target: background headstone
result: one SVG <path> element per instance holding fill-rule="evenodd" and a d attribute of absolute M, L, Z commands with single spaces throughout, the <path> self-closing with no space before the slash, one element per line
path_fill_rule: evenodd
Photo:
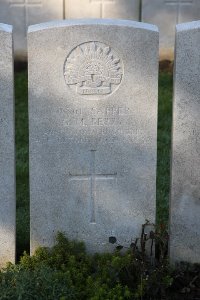
<path fill-rule="evenodd" d="M 142 21 L 145 22 L 157 25 L 160 31 L 160 59 L 168 59 L 172 60 L 174 57 L 174 52 L 175 30 L 175 25 L 178 23 L 188 22 L 200 19 L 200 0 L 142 0 Z"/>
<path fill-rule="evenodd" d="M 65 19 L 72 18 L 96 18 L 129 19 L 139 21 L 140 13 L 140 0 L 65 0 Z"/>
<path fill-rule="evenodd" d="M 14 32 L 14 44 L 15 56 L 17 60 L 27 60 L 27 52 L 26 33 L 29 25 L 45 22 L 58 19 L 63 19 L 63 0 L 4 0 L 0 0 L 0 22 L 5 23 L 12 24 Z"/>
<path fill-rule="evenodd" d="M 0 267 L 3 267 L 8 261 L 15 262 L 15 216 L 16 212 L 15 195 L 15 166 L 14 133 L 14 117 L 13 82 L 13 59 L 12 36 L 12 26 L 0 24 L 0 121 L 1 125 L 0 136 L 0 204 L 1 202 L 0 211 Z"/>
<path fill-rule="evenodd" d="M 112 251 L 115 246 L 108 243 L 110 236 L 114 236 L 125 246 L 141 234 L 141 225 L 147 220 L 155 222 L 156 174 L 157 89 L 158 75 L 158 27 L 130 21 L 96 20 L 67 21 L 31 26 L 28 33 L 29 50 L 29 111 L 30 133 L 30 175 L 31 221 L 31 253 L 39 246 L 51 246 L 58 230 L 65 232 L 69 238 L 84 240 L 90 252 Z"/>
<path fill-rule="evenodd" d="M 172 262 L 177 261 L 200 262 L 200 169 L 200 100 L 200 22 L 193 22 L 184 24 L 177 25 L 176 42 L 176 49 L 175 53 L 176 57 L 174 79 L 175 77 L 174 101 L 173 124 L 173 139 L 172 168 L 171 173 L 172 177 L 171 194 L 171 212 L 170 219 L 171 225 L 170 232 L 170 257 Z"/>

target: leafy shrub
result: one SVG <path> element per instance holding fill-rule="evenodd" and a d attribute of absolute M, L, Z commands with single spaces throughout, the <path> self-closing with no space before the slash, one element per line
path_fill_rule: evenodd
<path fill-rule="evenodd" d="M 17 265 L 8 264 L 7 268 L 0 272 L 0 300 L 7 300 L 92 300 L 134 300 L 185 299 L 199 299 L 194 297 L 200 290 L 200 286 L 198 287 L 200 283 L 200 267 L 196 265 L 194 269 L 187 268 L 185 272 L 181 266 L 181 270 L 171 271 L 164 255 L 162 255 L 153 266 L 151 260 L 144 254 L 145 243 L 148 239 L 143 229 L 141 239 L 142 250 L 137 249 L 136 243 L 132 243 L 131 247 L 123 255 L 120 250 L 124 247 L 118 245 L 114 254 L 100 254 L 90 255 L 86 254 L 85 247 L 83 243 L 68 240 L 62 233 L 57 234 L 57 244 L 52 248 L 41 248 L 31 257 L 25 253 Z M 166 245 L 165 238 L 165 231 L 160 232 L 150 232 L 149 238 L 155 241 L 160 241 L 161 246 Z M 116 243 L 117 239 L 112 238 L 109 242 Z M 188 277 L 184 280 L 184 273 Z M 193 298 L 189 298 L 190 293 Z M 159 253 L 164 253 L 163 250 Z"/>
<path fill-rule="evenodd" d="M 93 300 L 106 299 L 111 300 L 130 299 L 132 294 L 128 287 L 121 284 L 118 279 L 119 267 L 125 263 L 126 258 L 122 256 L 119 264 L 115 261 L 121 257 L 118 253 L 113 255 L 109 254 L 90 256 L 86 254 L 83 243 L 69 241 L 63 234 L 59 233 L 57 237 L 57 244 L 52 248 L 39 248 L 33 256 L 31 257 L 25 253 L 18 265 L 9 264 L 0 274 L 0 299 L 18 300 L 47 299 L 57 300 L 89 299 Z"/>

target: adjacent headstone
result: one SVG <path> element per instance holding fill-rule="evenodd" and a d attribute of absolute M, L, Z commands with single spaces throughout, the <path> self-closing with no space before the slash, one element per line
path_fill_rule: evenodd
<path fill-rule="evenodd" d="M 142 21 L 145 22 L 157 25 L 160 31 L 160 59 L 168 59 L 172 60 L 174 57 L 174 52 L 175 30 L 175 25 L 178 23 L 188 22 L 200 19 L 200 0 L 142 0 Z"/>
<path fill-rule="evenodd" d="M 1 205 L 0 210 L 0 267 L 3 267 L 8 261 L 15 262 L 15 213 L 16 209 L 15 196 L 15 168 L 14 133 L 14 118 L 13 73 L 13 59 L 12 36 L 12 26 L 0 24 L 0 122 L 1 126 L 0 135 L 0 201 Z"/>
<path fill-rule="evenodd" d="M 127 19 L 139 21 L 140 13 L 140 0 L 65 0 L 65 18 L 102 18 L 123 19 Z"/>
<path fill-rule="evenodd" d="M 130 21 L 110 20 L 91 20 L 54 22 L 29 27 L 28 41 L 29 47 L 29 111 L 30 133 L 30 179 L 31 223 L 31 253 L 39 246 L 51 246 L 55 240 L 55 236 L 58 231 L 65 232 L 68 237 L 84 241 L 89 252 L 101 252 L 114 250 L 115 245 L 109 244 L 109 237 L 114 236 L 125 246 L 141 234 L 141 226 L 147 218 L 150 222 L 155 222 L 156 174 L 157 90 L 158 70 L 158 29 L 154 26 Z"/>
<path fill-rule="evenodd" d="M 0 22 L 5 23 L 12 24 L 14 29 L 14 45 L 15 55 L 16 59 L 21 60 L 27 60 L 27 50 L 26 35 L 28 26 L 34 24 L 45 22 L 58 19 L 63 19 L 63 0 L 4 0 L 0 0 Z"/>
<path fill-rule="evenodd" d="M 172 262 L 179 261 L 196 262 L 200 263 L 200 170 L 200 121 L 199 117 L 200 113 L 200 44 L 200 21 L 177 25 L 176 40 L 176 49 L 175 53 L 176 57 L 174 79 L 175 77 L 174 101 L 173 124 L 173 140 L 172 163 L 172 168 L 171 172 L 172 178 L 171 190 L 170 241 L 170 257 Z"/>

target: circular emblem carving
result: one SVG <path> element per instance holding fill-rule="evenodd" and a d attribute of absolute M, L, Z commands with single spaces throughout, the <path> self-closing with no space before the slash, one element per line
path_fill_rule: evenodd
<path fill-rule="evenodd" d="M 78 94 L 88 99 L 101 99 L 113 93 L 119 86 L 122 80 L 123 72 L 123 66 L 121 61 L 117 53 L 110 47 L 102 43 L 94 41 L 96 42 L 87 42 L 80 45 L 73 49 L 69 54 L 65 62 L 64 67 L 64 75 L 66 83 L 70 88 Z"/>

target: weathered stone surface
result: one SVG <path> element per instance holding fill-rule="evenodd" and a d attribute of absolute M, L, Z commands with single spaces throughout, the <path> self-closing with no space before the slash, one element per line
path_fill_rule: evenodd
<path fill-rule="evenodd" d="M 0 201 L 1 205 L 0 212 L 0 267 L 4 267 L 7 261 L 15 262 L 15 212 L 16 208 L 15 201 L 15 171 L 14 138 L 14 117 L 13 82 L 13 62 L 12 39 L 12 26 L 0 24 L 0 121 L 1 125 L 0 136 Z"/>
<path fill-rule="evenodd" d="M 172 60 L 174 57 L 175 28 L 175 25 L 178 23 L 188 22 L 200 19 L 200 0 L 142 0 L 142 21 L 145 22 L 157 25 L 159 29 L 160 33 L 160 59 L 168 59 Z"/>
<path fill-rule="evenodd" d="M 40 245 L 47 246 L 54 244 L 56 231 L 65 231 L 68 237 L 86 241 L 88 251 L 111 251 L 115 246 L 108 243 L 109 237 L 114 236 L 124 245 L 129 245 L 132 239 L 140 236 L 141 226 L 147 219 L 153 223 L 155 219 L 157 105 L 158 47 L 158 29 L 154 26 L 130 21 L 100 20 L 73 20 L 30 26 L 28 35 L 29 47 L 29 110 L 30 132 L 30 186 L 31 208 L 31 253 Z"/>
<path fill-rule="evenodd" d="M 200 46 L 200 22 L 182 24 L 177 26 L 176 41 L 175 81 L 174 100 L 173 125 L 173 141 L 172 164 L 171 206 L 171 212 L 170 219 L 171 225 L 170 232 L 171 236 L 170 243 L 170 253 L 171 261 L 177 261 L 200 262 L 200 170 L 200 121 L 199 117 L 200 113 L 200 107 L 199 103 L 200 99 L 200 54 L 199 50 Z"/>
<path fill-rule="evenodd" d="M 139 21 L 140 11 L 140 0 L 65 0 L 65 18 L 102 18 L 123 19 L 127 19 Z"/>
<path fill-rule="evenodd" d="M 58 19 L 63 19 L 63 0 L 4 0 L 0 0 L 0 22 L 9 24 L 13 25 L 14 33 L 14 43 L 15 57 L 19 60 L 27 60 L 27 49 L 26 34 L 28 26 L 34 24 L 50 21 Z"/>

